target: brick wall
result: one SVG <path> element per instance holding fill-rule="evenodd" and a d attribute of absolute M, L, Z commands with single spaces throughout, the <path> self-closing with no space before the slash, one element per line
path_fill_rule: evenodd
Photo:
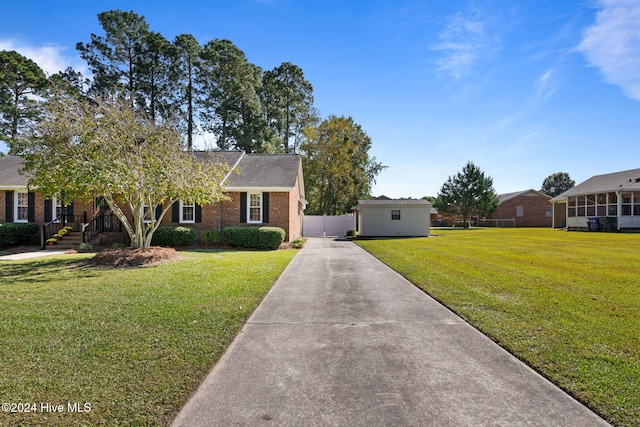
<path fill-rule="evenodd" d="M 212 205 L 202 206 L 202 221 L 197 223 L 186 223 L 172 222 L 172 211 L 170 207 L 162 221 L 161 226 L 184 226 L 194 228 L 197 232 L 205 230 L 217 230 L 228 226 L 249 225 L 260 225 L 262 224 L 249 224 L 240 222 L 240 192 L 232 192 L 227 194 L 231 200 Z M 299 211 L 299 184 L 294 192 L 269 192 L 269 223 L 263 225 L 283 228 L 286 232 L 285 241 L 293 240 L 301 236 L 302 224 L 302 217 Z M 94 215 L 94 201 L 74 201 L 74 215 L 82 215 L 86 212 L 88 220 Z M 36 193 L 35 203 L 36 223 L 44 224 L 44 199 L 40 194 Z M 0 191 L 0 222 L 6 222 L 6 191 Z M 125 205 L 120 206 L 130 220 L 132 216 L 129 208 Z"/>
<path fill-rule="evenodd" d="M 491 218 L 498 219 L 508 219 L 515 218 L 515 227 L 552 227 L 552 217 L 546 216 L 546 212 L 547 206 L 551 206 L 548 197 L 540 195 L 534 196 L 523 195 L 502 203 L 499 207 L 497 212 L 492 215 Z M 518 217 L 518 206 L 522 206 L 524 210 L 524 216 Z"/>
<path fill-rule="evenodd" d="M 300 205 L 300 197 L 301 199 L 300 189 L 299 174 L 294 191 L 290 192 L 288 204 L 289 204 L 289 242 L 302 236 L 302 230 L 303 212 Z"/>

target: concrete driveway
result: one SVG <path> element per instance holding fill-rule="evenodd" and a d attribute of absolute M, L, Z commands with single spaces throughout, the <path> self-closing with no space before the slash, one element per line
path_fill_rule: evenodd
<path fill-rule="evenodd" d="M 603 426 L 608 424 L 383 264 L 353 243 L 313 237 L 296 256 L 224 355 L 174 421 L 173 426 L 548 426 Z"/>

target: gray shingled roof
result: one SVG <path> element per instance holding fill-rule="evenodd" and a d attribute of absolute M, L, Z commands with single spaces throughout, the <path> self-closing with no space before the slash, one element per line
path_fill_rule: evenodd
<path fill-rule="evenodd" d="M 229 176 L 226 182 L 226 186 L 228 190 L 253 188 L 266 188 L 293 189 L 296 184 L 296 180 L 301 161 L 301 156 L 293 154 L 245 154 L 241 159 L 236 169 Z"/>
<path fill-rule="evenodd" d="M 301 155 L 289 154 L 245 154 L 241 151 L 216 151 L 204 152 L 200 151 L 192 153 L 199 160 L 205 160 L 210 159 L 214 161 L 227 164 L 230 170 L 235 166 L 234 170 L 229 174 L 225 182 L 227 189 L 231 191 L 242 189 L 267 189 L 271 188 L 283 191 L 295 188 L 296 180 L 301 163 Z M 18 174 L 23 164 L 22 158 L 15 156 L 0 157 L 0 187 L 27 187 L 28 176 Z"/>
<path fill-rule="evenodd" d="M 193 153 L 195 157 L 199 160 L 205 160 L 209 159 L 219 163 L 223 163 L 227 164 L 230 168 L 234 166 L 244 153 L 241 151 L 194 151 Z"/>
<path fill-rule="evenodd" d="M 30 176 L 19 173 L 23 167 L 23 160 L 20 156 L 6 155 L 1 157 L 0 158 L 0 188 L 4 188 L 19 187 L 26 188 Z"/>
<path fill-rule="evenodd" d="M 640 191 L 640 168 L 630 170 L 594 176 L 559 195 L 550 200 L 555 201 L 560 201 L 565 200 L 571 196 L 575 196 L 620 191 Z"/>

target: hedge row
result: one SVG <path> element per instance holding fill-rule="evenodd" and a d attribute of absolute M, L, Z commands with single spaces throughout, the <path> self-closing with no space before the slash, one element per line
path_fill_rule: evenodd
<path fill-rule="evenodd" d="M 152 239 L 151 244 L 157 246 L 165 246 L 169 247 L 186 246 L 191 245 L 195 240 L 195 230 L 192 228 L 179 226 L 177 227 L 159 227 L 154 233 Z"/>
<path fill-rule="evenodd" d="M 39 232 L 39 227 L 37 224 L 29 223 L 0 223 L 0 247 L 7 246 L 12 246 L 22 244 L 30 244 L 33 235 Z"/>
<path fill-rule="evenodd" d="M 268 249 L 277 249 L 283 243 L 285 236 L 285 232 L 282 228 L 276 227 L 228 227 L 223 229 L 223 235 L 226 242 L 232 246 L 238 246 L 247 248 Z"/>

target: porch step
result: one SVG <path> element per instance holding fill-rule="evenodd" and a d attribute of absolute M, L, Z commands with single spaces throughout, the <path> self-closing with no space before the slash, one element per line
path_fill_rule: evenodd
<path fill-rule="evenodd" d="M 45 249 L 59 250 L 60 249 L 77 249 L 82 242 L 82 232 L 73 231 L 68 233 L 54 245 L 46 245 Z"/>

